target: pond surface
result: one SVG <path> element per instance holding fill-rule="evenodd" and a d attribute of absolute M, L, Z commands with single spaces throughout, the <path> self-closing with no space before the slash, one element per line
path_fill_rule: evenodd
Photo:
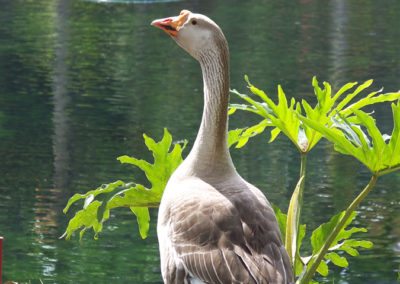
<path fill-rule="evenodd" d="M 303 0 L 295 1 L 221 1 L 211 0 L 145 4 L 100 3 L 79 1 L 14 1 L 1 1 L 0 25 L 0 234 L 5 237 L 4 262 L 4 280 L 34 283 L 146 283 L 161 283 L 155 225 L 157 212 L 153 209 L 150 237 L 144 241 L 139 238 L 135 219 L 126 209 L 115 212 L 97 241 L 88 232 L 81 243 L 76 236 L 72 241 L 60 240 L 68 219 L 61 211 L 71 195 L 117 179 L 144 181 L 142 174 L 118 163 L 114 158 L 124 154 L 150 159 L 142 140 L 142 132 L 160 138 L 164 127 L 168 127 L 176 139 L 194 140 L 202 112 L 202 81 L 199 65 L 163 33 L 148 25 L 153 19 L 177 14 L 183 8 L 209 15 L 222 27 L 231 46 L 231 87 L 246 92 L 243 74 L 248 74 L 254 84 L 273 94 L 280 82 L 289 96 L 312 97 L 311 79 L 314 74 L 321 80 L 332 82 L 335 89 L 347 81 L 363 81 L 373 77 L 375 89 L 385 86 L 386 92 L 400 89 L 400 1 L 373 1 L 338 0 L 332 1 Z M 374 191 L 359 209 L 357 223 L 370 229 L 363 237 L 376 243 L 373 249 L 361 253 L 357 260 L 350 258 L 349 269 L 331 271 L 328 283 L 397 283 L 400 261 L 400 176 L 395 174 L 381 179 Z M 368 172 L 352 159 L 335 153 L 329 144 L 321 143 L 310 155 L 305 197 L 304 220 L 310 229 L 325 221 L 328 216 L 343 209 L 368 181 Z M 232 151 L 236 166 L 244 177 L 264 190 L 270 201 L 285 209 L 298 174 L 299 161 L 297 152 L 283 136 L 272 144 L 267 144 L 268 135 L 254 138 L 244 149 Z M 376 106 L 376 116 L 383 131 L 390 133 L 392 127 L 390 105 Z M 255 122 L 257 118 L 244 114 L 232 117 L 231 128 L 241 127 Z"/>

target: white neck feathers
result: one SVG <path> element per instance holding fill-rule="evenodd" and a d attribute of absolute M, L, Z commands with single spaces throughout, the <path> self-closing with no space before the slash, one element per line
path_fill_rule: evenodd
<path fill-rule="evenodd" d="M 200 54 L 198 58 L 200 63 L 203 75 L 204 93 L 204 106 L 202 119 L 199 131 L 193 147 L 187 159 L 188 162 L 194 173 L 217 173 L 221 171 L 230 171 L 234 170 L 227 143 L 228 116 L 227 113 L 229 97 L 229 53 L 225 38 L 217 42 L 221 43 L 213 49 L 208 49 Z"/>

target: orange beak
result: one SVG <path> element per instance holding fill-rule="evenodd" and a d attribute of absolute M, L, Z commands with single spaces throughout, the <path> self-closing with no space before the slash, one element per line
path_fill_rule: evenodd
<path fill-rule="evenodd" d="M 155 20 L 150 24 L 153 26 L 157 27 L 161 29 L 171 36 L 176 37 L 180 28 L 181 28 L 186 21 L 190 13 L 190 11 L 186 10 L 182 10 L 179 16 L 160 19 Z"/>

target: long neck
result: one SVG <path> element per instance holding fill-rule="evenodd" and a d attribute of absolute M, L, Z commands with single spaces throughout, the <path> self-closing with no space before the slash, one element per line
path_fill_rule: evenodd
<path fill-rule="evenodd" d="M 208 50 L 199 56 L 199 61 L 202 69 L 204 89 L 204 106 L 201 124 L 193 147 L 188 158 L 192 161 L 192 166 L 198 170 L 208 171 L 231 170 L 233 167 L 227 144 L 227 139 L 228 117 L 227 112 L 229 97 L 229 53 L 226 43 L 215 50 Z"/>

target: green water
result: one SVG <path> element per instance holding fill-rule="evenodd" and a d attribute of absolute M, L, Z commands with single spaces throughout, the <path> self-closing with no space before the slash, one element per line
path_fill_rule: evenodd
<path fill-rule="evenodd" d="M 285 1 L 218 1 L 214 0 L 143 4 L 82 2 L 74 0 L 42 1 L 0 1 L 0 234 L 5 237 L 3 279 L 21 282 L 47 283 L 161 283 L 155 230 L 156 210 L 152 211 L 152 228 L 148 240 L 140 240 L 134 218 L 127 210 L 116 211 L 96 242 L 89 232 L 81 243 L 76 238 L 70 241 L 60 240 L 68 219 L 61 210 L 71 195 L 117 179 L 145 181 L 141 173 L 121 165 L 114 159 L 119 155 L 128 154 L 149 158 L 141 138 L 143 131 L 154 137 L 161 137 L 163 127 L 168 127 L 176 139 L 194 140 L 202 111 L 202 81 L 198 64 L 164 34 L 148 25 L 153 19 L 177 14 L 183 8 L 209 15 L 222 27 L 230 44 L 232 87 L 246 92 L 243 76 L 246 72 L 255 84 L 271 93 L 275 92 L 277 83 L 281 83 L 288 94 L 298 97 L 312 96 L 310 85 L 313 74 L 333 83 L 334 88 L 347 81 L 362 81 L 374 77 L 376 90 L 385 85 L 386 92 L 400 89 L 400 1 L 315 0 Z M 359 210 L 357 223 L 370 229 L 366 236 L 376 244 L 372 250 L 362 252 L 356 261 L 350 258 L 350 269 L 332 270 L 327 283 L 396 283 L 400 264 L 400 178 L 398 174 L 382 178 L 374 191 Z M 368 182 L 368 174 L 356 161 L 338 154 L 326 143 L 321 143 L 309 158 L 309 172 L 305 197 L 304 219 L 311 229 L 325 220 L 327 216 L 345 208 L 352 198 Z M 298 173 L 298 154 L 283 136 L 273 144 L 266 144 L 268 135 L 253 140 L 244 150 L 233 150 L 235 165 L 244 177 L 261 188 L 272 202 L 284 208 L 287 204 Z M 386 105 L 376 107 L 376 116 L 383 131 L 389 132 L 392 128 L 390 107 Z M 239 115 L 231 118 L 231 128 L 248 125 L 256 119 L 248 115 Z"/>

